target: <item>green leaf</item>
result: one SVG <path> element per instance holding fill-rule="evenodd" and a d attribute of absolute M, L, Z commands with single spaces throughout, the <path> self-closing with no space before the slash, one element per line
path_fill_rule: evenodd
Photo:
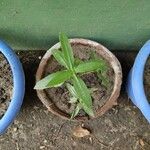
<path fill-rule="evenodd" d="M 54 57 L 60 65 L 62 65 L 66 68 L 68 69 L 68 67 L 64 56 L 62 52 L 62 51 L 56 49 L 56 51 L 55 49 L 52 53 Z"/>
<path fill-rule="evenodd" d="M 75 109 L 72 113 L 71 115 L 71 119 L 72 119 L 77 116 L 81 108 L 82 108 L 80 104 L 77 104 L 76 108 Z"/>
<path fill-rule="evenodd" d="M 101 78 L 102 82 L 102 85 L 107 88 L 109 87 L 110 83 L 108 79 L 102 76 Z"/>
<path fill-rule="evenodd" d="M 84 62 L 80 59 L 79 58 L 75 58 L 74 63 L 75 66 L 77 66 L 82 63 Z"/>
<path fill-rule="evenodd" d="M 96 59 L 101 59 L 101 58 L 97 56 L 95 51 L 94 48 L 91 52 L 90 57 L 91 55 L 91 59 L 98 60 Z"/>
<path fill-rule="evenodd" d="M 63 70 L 65 71 L 59 71 L 55 73 L 53 73 L 49 75 L 41 80 L 37 82 L 34 88 L 35 89 L 44 89 L 52 87 L 54 87 L 58 86 L 62 84 L 72 76 L 72 71 L 68 70 Z"/>
<path fill-rule="evenodd" d="M 107 69 L 105 70 L 98 70 L 97 73 L 98 78 L 100 79 L 103 86 L 107 88 L 109 87 L 110 83 L 109 78 L 107 74 Z"/>
<path fill-rule="evenodd" d="M 75 68 L 75 72 L 78 73 L 83 73 L 96 71 L 98 69 L 104 69 L 102 68 L 106 66 L 105 65 L 104 61 L 98 60 L 91 60 L 80 64 L 76 67 Z"/>
<path fill-rule="evenodd" d="M 72 84 L 66 83 L 67 88 L 71 95 L 74 97 L 78 99 L 78 96 L 76 90 L 75 92 L 75 88 L 71 85 Z"/>
<path fill-rule="evenodd" d="M 73 103 L 72 104 L 77 102 L 79 100 L 75 97 L 70 97 L 69 103 Z"/>
<path fill-rule="evenodd" d="M 84 110 L 89 116 L 94 116 L 94 114 L 92 108 L 92 100 L 89 90 L 86 85 L 82 79 L 74 75 L 73 80 L 73 84 L 76 92 L 79 98 L 79 102 L 81 103 Z"/>
<path fill-rule="evenodd" d="M 98 88 L 93 88 L 95 87 L 89 89 L 89 90 L 91 94 L 96 91 L 98 91 Z"/>
<path fill-rule="evenodd" d="M 74 60 L 73 51 L 71 46 L 66 35 L 64 33 L 60 33 L 59 38 L 59 39 L 61 43 L 61 47 L 65 58 L 67 62 L 66 62 L 68 65 L 69 69 L 72 69 L 74 64 Z"/>

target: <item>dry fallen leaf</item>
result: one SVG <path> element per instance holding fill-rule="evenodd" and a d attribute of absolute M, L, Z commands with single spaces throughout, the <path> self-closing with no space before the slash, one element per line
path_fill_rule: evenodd
<path fill-rule="evenodd" d="M 141 139 L 140 138 L 139 142 L 142 147 L 145 145 L 143 140 Z"/>
<path fill-rule="evenodd" d="M 80 126 L 76 127 L 73 131 L 73 135 L 79 138 L 84 137 L 90 135 L 90 131 Z"/>

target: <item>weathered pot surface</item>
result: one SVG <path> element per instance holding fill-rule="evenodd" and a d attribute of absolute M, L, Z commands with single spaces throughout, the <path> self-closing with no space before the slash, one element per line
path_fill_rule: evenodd
<path fill-rule="evenodd" d="M 95 118 L 104 114 L 104 113 L 115 105 L 117 105 L 117 98 L 119 97 L 122 81 L 122 71 L 121 66 L 117 58 L 106 48 L 100 44 L 96 42 L 90 40 L 84 39 L 74 38 L 76 39 L 70 39 L 70 43 L 73 44 L 80 44 L 89 46 L 94 48 L 96 52 L 104 58 L 110 64 L 113 69 L 115 76 L 114 81 L 114 85 L 112 93 L 110 97 L 102 107 L 101 107 L 97 110 L 94 118 Z M 64 112 L 57 107 L 56 106 L 53 101 L 49 98 L 45 91 L 46 90 L 37 90 L 37 94 L 40 99 L 44 105 L 48 108 L 48 110 L 54 114 L 59 116 L 62 118 L 66 119 L 70 119 L 70 115 Z M 59 49 L 60 47 L 60 43 L 56 43 L 49 51 L 46 52 L 41 61 L 37 70 L 36 77 L 36 81 L 38 81 L 42 79 L 43 77 L 45 68 L 52 55 L 51 52 L 52 49 Z M 86 116 L 78 116 L 73 120 L 78 120 L 83 121 L 89 119 L 94 119 Z"/>

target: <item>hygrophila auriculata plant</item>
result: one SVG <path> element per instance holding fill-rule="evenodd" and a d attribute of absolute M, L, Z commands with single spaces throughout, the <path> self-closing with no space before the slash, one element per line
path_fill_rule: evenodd
<path fill-rule="evenodd" d="M 61 84 L 65 84 L 70 94 L 70 99 L 69 103 L 73 103 L 77 105 L 76 106 L 75 110 L 74 110 L 71 115 L 71 119 L 78 115 L 78 114 L 81 108 L 82 109 L 90 116 L 94 117 L 94 115 L 92 107 L 92 101 L 91 92 L 88 88 L 85 83 L 81 78 L 80 75 L 87 73 L 94 72 L 96 72 L 98 77 L 102 82 L 102 84 L 106 87 L 108 86 L 109 82 L 108 78 L 107 77 L 107 66 L 104 60 L 97 57 L 95 53 L 94 53 L 92 58 L 91 59 L 87 61 L 83 61 L 78 58 L 74 58 L 73 51 L 71 46 L 66 35 L 62 33 L 60 33 L 59 38 L 61 45 L 61 49 L 56 49 L 52 50 L 52 54 L 59 64 L 63 66 L 65 69 L 51 74 L 41 80 L 37 82 L 34 88 L 39 90 L 48 88 L 59 87 L 63 85 Z"/>

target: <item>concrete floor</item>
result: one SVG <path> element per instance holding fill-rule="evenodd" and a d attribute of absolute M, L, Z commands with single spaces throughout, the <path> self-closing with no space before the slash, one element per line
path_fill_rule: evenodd
<path fill-rule="evenodd" d="M 17 118 L 7 131 L 7 133 L 0 137 L 0 150 L 65 150 L 128 150 L 150 150 L 150 126 L 137 108 L 133 106 L 125 93 L 124 86 L 123 84 L 121 94 L 118 100 L 118 105 L 113 108 L 104 115 L 103 116 L 91 121 L 87 121 L 83 123 L 86 128 L 91 130 L 91 135 L 83 138 L 79 139 L 73 136 L 72 131 L 75 127 L 82 124 L 82 123 L 72 122 L 64 120 L 52 114 L 45 108 L 36 95 L 36 93 L 33 89 L 34 83 L 35 73 L 41 57 L 45 53 L 42 51 L 38 51 L 34 52 L 18 52 L 18 56 L 19 56 L 23 64 L 26 76 L 26 93 L 23 105 L 20 113 Z M 120 61 L 121 62 L 124 76 L 124 84 L 126 79 L 127 74 L 130 68 L 133 63 L 136 53 L 134 52 L 114 52 Z"/>

